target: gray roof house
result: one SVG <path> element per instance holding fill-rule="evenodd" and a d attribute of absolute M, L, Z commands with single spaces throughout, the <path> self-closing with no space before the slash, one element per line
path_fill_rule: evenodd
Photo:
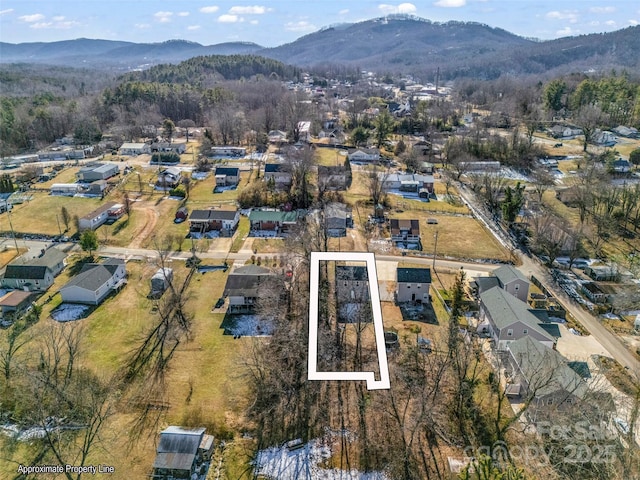
<path fill-rule="evenodd" d="M 54 279 L 61 271 L 65 266 L 64 261 L 67 255 L 62 251 L 53 247 L 44 251 L 40 256 L 32 258 L 26 258 L 24 255 L 13 261 L 7 266 L 1 283 L 4 288 L 27 289 L 30 291 L 46 291 L 53 283 Z"/>
<path fill-rule="evenodd" d="M 477 277 L 469 283 L 471 288 L 476 294 L 480 295 L 484 292 L 489 290 L 496 286 L 500 287 L 523 302 L 527 302 L 528 298 L 530 282 L 521 272 L 511 265 L 504 265 L 493 271 L 492 276 L 484 277 Z"/>
<path fill-rule="evenodd" d="M 153 478 L 159 479 L 180 478 L 178 479 L 204 478 L 213 452 L 214 444 L 214 436 L 205 434 L 205 427 L 193 428 L 170 426 L 161 432 L 153 468 Z"/>
<path fill-rule="evenodd" d="M 275 274 L 269 269 L 253 265 L 248 265 L 238 268 L 230 273 L 227 279 L 224 291 L 224 296 L 229 298 L 229 313 L 250 312 L 254 310 L 258 299 L 264 292 L 270 288 L 270 284 L 275 278 Z"/>
<path fill-rule="evenodd" d="M 340 203 L 335 202 L 327 204 L 324 208 L 324 216 L 326 224 L 327 234 L 330 237 L 342 237 L 346 236 L 346 229 L 353 227 L 352 209 L 350 206 Z"/>
<path fill-rule="evenodd" d="M 365 266 L 336 265 L 335 269 L 335 283 L 336 297 L 338 305 L 338 321 L 349 323 L 353 323 L 360 319 L 360 321 L 371 321 L 371 315 L 358 316 L 358 313 L 364 308 L 370 308 L 370 297 L 368 271 Z"/>
<path fill-rule="evenodd" d="M 396 301 L 399 303 L 410 302 L 429 303 L 429 293 L 430 285 L 432 281 L 431 276 L 431 272 L 429 268 L 397 268 L 397 282 Z"/>
<path fill-rule="evenodd" d="M 63 302 L 99 305 L 107 295 L 116 290 L 126 283 L 126 274 L 125 263 L 122 259 L 110 258 L 102 263 L 88 263 L 84 265 L 80 273 L 67 282 L 60 290 Z"/>
<path fill-rule="evenodd" d="M 584 399 L 588 391 L 587 385 L 579 374 L 571 368 L 564 357 L 555 350 L 530 337 L 524 337 L 511 343 L 507 348 L 508 355 L 505 364 L 508 381 L 507 389 L 508 395 L 532 400 L 529 414 L 540 413 L 541 409 L 562 408 L 576 403 L 580 400 Z"/>
<path fill-rule="evenodd" d="M 508 345 L 521 338 L 528 336 L 540 342 L 549 347 L 553 348 L 557 337 L 553 334 L 555 330 L 551 327 L 558 327 L 553 324 L 546 324 L 542 321 L 529 309 L 527 304 L 519 300 L 499 287 L 494 287 L 480 294 L 480 319 L 488 324 L 488 332 L 495 342 L 498 351 L 505 351 Z"/>
<path fill-rule="evenodd" d="M 236 228 L 240 218 L 240 214 L 239 210 L 229 210 L 209 209 L 207 210 L 193 210 L 188 220 L 190 224 L 190 231 L 202 233 L 212 231 L 218 231 L 227 236 L 232 235 Z"/>

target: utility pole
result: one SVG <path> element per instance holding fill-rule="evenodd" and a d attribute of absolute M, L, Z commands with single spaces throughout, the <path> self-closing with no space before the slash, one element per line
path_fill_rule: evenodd
<path fill-rule="evenodd" d="M 19 250 L 15 234 L 12 224 L 11 219 L 10 211 L 9 210 L 7 211 L 9 223 L 16 250 L 16 254 L 19 254 Z"/>
<path fill-rule="evenodd" d="M 435 240 L 434 244 L 433 263 L 433 269 L 435 273 L 436 256 L 437 246 L 438 234 L 438 230 L 436 230 L 434 236 Z"/>

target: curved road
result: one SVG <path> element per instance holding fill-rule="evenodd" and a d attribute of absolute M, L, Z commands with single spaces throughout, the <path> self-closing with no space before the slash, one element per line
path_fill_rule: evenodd
<path fill-rule="evenodd" d="M 560 302 L 565 309 L 606 349 L 609 354 L 638 379 L 640 379 L 640 362 L 621 340 L 602 325 L 598 319 L 567 296 L 564 291 L 556 286 L 546 268 L 536 261 L 524 254 L 520 254 L 522 265 L 518 269 L 528 278 L 532 275 L 536 276 L 541 282 Z M 498 229 L 494 223 L 480 208 L 476 207 L 477 201 L 472 193 L 466 188 L 459 188 L 459 194 L 475 215 L 502 245 L 519 253 L 521 252 L 513 243 L 511 239 Z"/>

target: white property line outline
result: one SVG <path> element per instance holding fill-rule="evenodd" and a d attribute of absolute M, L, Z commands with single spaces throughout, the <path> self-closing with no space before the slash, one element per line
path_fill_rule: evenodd
<path fill-rule="evenodd" d="M 390 389 L 390 379 L 384 337 L 384 331 L 377 275 L 374 254 L 365 252 L 311 252 L 310 259 L 310 288 L 308 376 L 308 380 L 366 380 L 368 390 L 381 389 Z M 375 380 L 375 373 L 370 371 L 352 372 L 331 372 L 317 371 L 318 337 L 319 283 L 319 269 L 320 261 L 357 261 L 366 262 L 367 266 L 370 296 L 379 366 L 380 380 Z"/>

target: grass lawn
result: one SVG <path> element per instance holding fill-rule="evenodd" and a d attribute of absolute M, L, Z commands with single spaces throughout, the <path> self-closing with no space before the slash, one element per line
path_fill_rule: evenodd
<path fill-rule="evenodd" d="M 238 437 L 244 421 L 243 413 L 249 401 L 244 360 L 254 339 L 248 338 L 234 340 L 232 336 L 225 336 L 220 327 L 224 314 L 211 314 L 213 304 L 222 294 L 228 273 L 215 271 L 204 274 L 195 274 L 190 285 L 188 306 L 193 313 L 191 339 L 178 347 L 171 362 L 166 385 L 166 400 L 170 406 L 164 414 L 157 431 L 132 446 L 126 440 L 134 416 L 121 404 L 116 415 L 110 418 L 102 431 L 103 444 L 90 455 L 89 463 L 101 463 L 116 466 L 115 480 L 146 477 L 150 473 L 155 455 L 155 444 L 159 430 L 169 425 L 204 426 L 219 439 L 231 435 Z M 100 373 L 103 378 L 108 378 L 120 369 L 127 355 L 157 318 L 151 311 L 151 301 L 146 298 L 150 276 L 158 269 L 156 265 L 140 262 L 127 262 L 128 283 L 119 293 L 109 298 L 86 318 L 75 323 L 84 329 L 84 338 L 81 349 L 81 365 Z M 56 323 L 47 316 L 57 302 L 57 296 L 44 309 L 41 321 L 32 328 L 35 336 Z M 236 459 L 230 453 L 243 445 L 239 439 L 227 456 L 230 470 L 239 473 L 247 467 L 248 457 Z M 7 460 L 5 455 L 0 457 L 0 478 L 15 474 L 15 464 Z M 9 455 L 13 461 L 26 460 L 29 446 L 25 445 Z M 173 262 L 176 279 L 184 278 L 188 271 L 181 262 Z M 71 268 L 67 268 L 57 279 L 52 291 L 56 290 L 68 280 Z M 4 437 L 0 437 L 1 449 Z"/>
<path fill-rule="evenodd" d="M 280 253 L 284 251 L 284 240 L 281 238 L 256 238 L 253 242 L 253 249 L 257 251 L 258 254 L 263 253 Z"/>
<path fill-rule="evenodd" d="M 437 255 L 459 258 L 467 258 L 494 259 L 506 261 L 509 259 L 509 254 L 477 220 L 471 217 L 443 215 L 426 212 L 404 211 L 400 212 L 391 212 L 389 217 L 403 219 L 419 219 L 423 251 L 433 252 L 435 240 L 434 235 L 438 231 Z M 438 220 L 438 225 L 427 225 L 426 218 L 434 218 Z"/>
<path fill-rule="evenodd" d="M 236 189 L 228 190 L 218 193 L 212 193 L 215 186 L 215 178 L 212 171 L 210 175 L 205 179 L 200 181 L 193 181 L 195 182 L 191 189 L 189 199 L 189 206 L 195 208 L 202 208 L 216 205 L 216 202 L 227 204 L 232 203 L 237 199 L 239 191 L 247 185 L 251 180 L 251 172 L 241 172 L 239 185 Z"/>
<path fill-rule="evenodd" d="M 104 203 L 101 199 L 54 196 L 42 193 L 34 193 L 32 201 L 13 206 L 11 213 L 11 221 L 16 232 L 55 235 L 59 233 L 61 228 L 63 233 L 65 229 L 60 212 L 64 205 L 67 209 L 72 219 L 75 216 L 81 217 L 91 212 Z M 0 222 L 0 231 L 10 231 L 7 217 L 3 216 Z M 66 235 L 70 236 L 76 233 L 75 223 L 71 221 Z M 58 227 L 58 219 L 60 223 Z"/>
<path fill-rule="evenodd" d="M 339 154 L 340 149 L 332 148 L 326 148 L 318 148 L 316 149 L 314 157 L 318 165 L 331 166 L 343 165 L 347 157 Z"/>
<path fill-rule="evenodd" d="M 4 240 L 4 246 L 2 251 L 0 251 L 0 268 L 3 267 L 9 263 L 20 254 L 24 253 L 27 249 L 19 247 L 17 251 L 13 245 L 12 247 L 13 241 L 11 240 Z"/>
<path fill-rule="evenodd" d="M 250 230 L 250 223 L 248 217 L 241 215 L 237 230 L 235 231 L 233 242 L 231 246 L 230 253 L 238 253 L 247 237 Z"/>

